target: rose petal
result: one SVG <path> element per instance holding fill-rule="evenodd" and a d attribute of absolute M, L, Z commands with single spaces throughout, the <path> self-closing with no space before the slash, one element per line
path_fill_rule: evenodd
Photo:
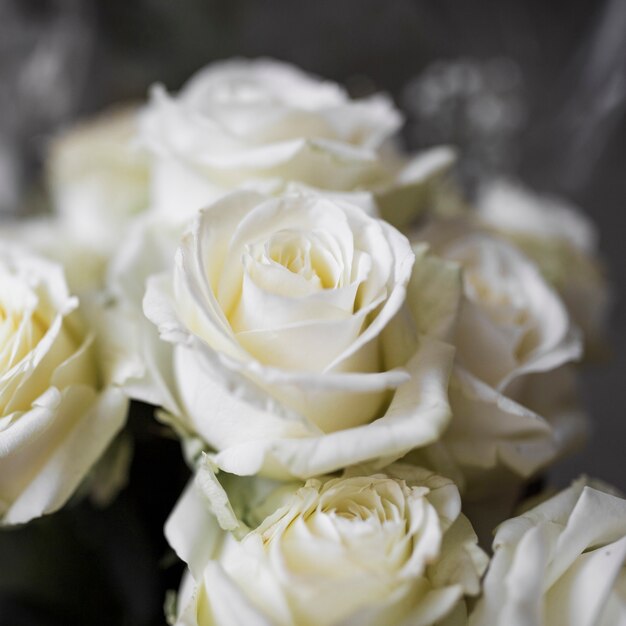
<path fill-rule="evenodd" d="M 446 397 L 447 380 L 452 354 L 449 347 L 436 341 L 424 338 L 420 349 L 407 367 L 412 379 L 398 388 L 385 415 L 369 424 L 316 437 L 309 437 L 301 439 L 279 439 L 239 444 L 222 450 L 215 456 L 216 464 L 226 472 L 242 475 L 252 475 L 262 470 L 275 475 L 289 474 L 303 478 L 333 471 L 339 468 L 380 457 L 387 459 L 398 458 L 414 447 L 424 446 L 437 439 L 447 424 L 449 413 Z"/>
<path fill-rule="evenodd" d="M 6 452 L 0 462 L 0 476 L 11 477 L 11 489 L 19 488 L 19 493 L 11 495 L 12 504 L 3 516 L 2 524 L 24 523 L 35 517 L 58 510 L 65 503 L 123 425 L 126 415 L 128 400 L 120 391 L 112 388 L 98 395 L 90 388 L 83 386 L 70 386 L 60 394 L 46 394 L 34 408 L 32 412 L 22 416 L 16 424 L 20 426 L 20 432 L 28 436 L 27 441 L 23 436 L 18 456 L 13 457 L 15 441 L 1 445 Z M 32 428 L 38 429 L 44 438 L 34 436 Z"/>

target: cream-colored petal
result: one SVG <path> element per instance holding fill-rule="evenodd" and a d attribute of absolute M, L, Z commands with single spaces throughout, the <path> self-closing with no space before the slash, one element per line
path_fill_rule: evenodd
<path fill-rule="evenodd" d="M 426 334 L 448 341 L 457 318 L 462 294 L 462 276 L 460 266 L 446 261 L 428 253 L 427 247 L 423 244 L 412 247 L 416 257 L 407 291 L 407 301 L 409 305 L 419 333 Z"/>
<path fill-rule="evenodd" d="M 178 390 L 184 413 L 196 432 L 213 447 L 221 449 L 237 445 L 244 441 L 262 441 L 277 437 L 305 437 L 320 431 L 302 417 L 282 406 L 247 379 L 220 364 L 219 360 L 212 362 L 190 349 L 180 346 L 175 349 L 174 360 L 178 383 Z"/>
<path fill-rule="evenodd" d="M 617 578 L 626 563 L 626 535 L 615 542 L 580 555 L 550 588 L 546 595 L 545 604 L 545 621 L 554 626 L 595 626 L 599 621 L 600 616 L 608 601 Z"/>
<path fill-rule="evenodd" d="M 456 461 L 463 466 L 491 468 L 501 463 L 523 476 L 528 476 L 553 459 L 559 450 L 550 425 L 539 415 L 484 384 L 461 367 L 456 367 L 450 387 L 450 398 L 453 417 L 442 441 Z"/>
<path fill-rule="evenodd" d="M 209 623 L 215 624 L 215 626 L 239 626 L 244 624 L 251 626 L 273 626 L 272 621 L 251 603 L 218 563 L 211 562 L 204 571 L 203 590 L 207 597 L 206 603 L 199 606 L 199 617 L 198 622 L 199 626 Z"/>
<path fill-rule="evenodd" d="M 221 539 L 222 531 L 213 512 L 209 507 L 209 503 L 200 490 L 193 478 L 187 485 L 165 523 L 164 531 L 166 539 L 179 558 L 187 564 L 196 582 L 201 582 L 204 569 L 214 556 Z"/>
<path fill-rule="evenodd" d="M 34 437 L 30 433 L 28 441 L 23 440 L 15 460 L 10 452 L 0 462 L 4 466 L 0 474 L 19 481 L 20 472 L 26 472 L 26 482 L 15 497 L 11 499 L 11 505 L 2 518 L 2 523 L 9 525 L 26 522 L 45 513 L 56 511 L 66 502 L 124 424 L 129 400 L 118 390 L 111 388 L 97 395 L 92 388 L 81 386 L 70 386 L 61 393 L 41 399 L 41 404 L 34 407 L 35 414 L 46 422 L 40 432 L 44 437 Z M 19 423 L 30 414 L 22 416 Z"/>
<path fill-rule="evenodd" d="M 454 149 L 447 146 L 438 146 L 419 153 L 409 158 L 408 162 L 401 164 L 399 171 L 393 172 L 390 180 L 377 187 L 375 192 L 378 206 L 383 218 L 399 229 L 407 226 L 423 212 L 430 209 L 429 204 L 432 189 L 455 162 L 456 156 Z"/>
<path fill-rule="evenodd" d="M 383 416 L 366 425 L 327 434 L 322 437 L 308 437 L 300 439 L 280 439 L 250 442 L 223 449 L 216 456 L 216 464 L 226 472 L 243 475 L 249 475 L 263 471 L 271 475 L 289 475 L 303 478 L 327 472 L 350 465 L 379 458 L 397 459 L 413 448 L 426 445 L 437 439 L 447 424 L 449 417 L 449 410 L 446 395 L 447 382 L 452 355 L 448 345 L 424 338 L 416 355 L 406 366 L 412 378 L 398 388 L 389 407 Z"/>

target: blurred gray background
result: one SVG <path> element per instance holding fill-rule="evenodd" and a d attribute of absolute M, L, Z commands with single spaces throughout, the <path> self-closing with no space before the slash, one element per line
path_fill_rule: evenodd
<path fill-rule="evenodd" d="M 554 478 L 562 485 L 583 471 L 626 490 L 626 379 L 626 241 L 626 0 L 263 0 L 0 0 L 0 218 L 21 214 L 31 205 L 50 136 L 77 119 L 120 100 L 144 100 L 149 85 L 158 80 L 174 91 L 198 68 L 216 59 L 234 56 L 272 56 L 348 85 L 355 96 L 381 89 L 390 92 L 408 117 L 403 139 L 413 149 L 443 142 L 461 147 L 460 175 L 470 191 L 483 179 L 496 175 L 514 176 L 541 191 L 560 194 L 579 206 L 596 222 L 615 290 L 611 332 L 612 359 L 587 370 L 581 388 L 595 427 L 589 447 L 556 468 Z M 111 624 L 162 625 L 164 589 L 176 586 L 181 573 L 166 551 L 161 528 L 188 475 L 176 443 L 149 435 L 154 425 L 149 410 L 135 411 L 130 425 L 136 439 L 130 486 L 109 510 L 97 514 L 85 503 L 0 537 L 0 625 Z"/>

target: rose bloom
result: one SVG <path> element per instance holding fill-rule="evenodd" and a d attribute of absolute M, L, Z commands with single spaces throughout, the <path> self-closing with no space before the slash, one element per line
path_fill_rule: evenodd
<path fill-rule="evenodd" d="M 62 265 L 71 291 L 82 296 L 100 291 L 105 287 L 108 265 L 135 217 L 146 209 L 149 201 L 148 162 L 145 153 L 136 146 L 137 109 L 130 107 L 108 110 L 93 118 L 84 121 L 52 138 L 46 163 L 46 179 L 52 212 L 39 217 L 3 223 L 0 227 L 0 237 L 19 244 Z"/>
<path fill-rule="evenodd" d="M 470 620 L 471 626 L 616 626 L 626 623 L 626 500 L 606 493 L 604 487 L 593 488 L 583 478 L 562 492 L 520 516 L 505 522 L 497 530 L 494 542 L 494 557 L 484 582 L 484 594 Z"/>
<path fill-rule="evenodd" d="M 8 221 L 0 223 L 0 239 L 12 242 L 63 267 L 66 281 L 71 292 L 81 297 L 94 295 L 105 286 L 106 269 L 109 255 L 94 250 L 87 241 L 76 237 L 67 227 L 63 220 L 55 215 L 46 215 Z"/>
<path fill-rule="evenodd" d="M 150 101 L 141 118 L 141 142 L 153 156 L 151 171 L 151 205 L 157 213 L 189 216 L 198 209 L 234 189 L 243 187 L 266 193 L 279 193 L 291 181 L 311 187 L 341 192 L 367 190 L 375 192 L 381 209 L 400 221 L 405 221 L 427 201 L 429 180 L 448 167 L 455 156 L 449 148 L 432 149 L 409 160 L 389 142 L 402 123 L 401 116 L 387 97 L 380 94 L 352 101 L 340 85 L 313 77 L 285 63 L 265 59 L 250 61 L 237 59 L 212 64 L 194 75 L 176 96 L 169 96 L 162 86 L 153 87 Z"/>
<path fill-rule="evenodd" d="M 582 350 L 581 336 L 558 295 L 544 279 L 533 262 L 506 240 L 486 234 L 465 219 L 434 222 L 415 237 L 415 241 L 429 241 L 434 252 L 457 267 L 462 276 L 463 294 L 448 340 L 456 346 L 455 367 L 450 386 L 450 396 L 453 418 L 440 443 L 427 450 L 428 463 L 466 486 L 469 498 L 490 493 L 497 487 L 510 492 L 516 498 L 510 483 L 529 477 L 580 443 L 585 433 L 586 421 L 577 400 L 574 375 L 567 365 L 580 357 Z"/>
<path fill-rule="evenodd" d="M 55 137 L 51 143 L 46 163 L 48 188 L 60 230 L 64 231 L 64 240 L 70 240 L 89 249 L 91 256 L 97 253 L 108 257 L 119 243 L 121 234 L 135 216 L 147 208 L 149 200 L 149 173 L 147 155 L 137 144 L 137 107 L 123 107 L 102 112 L 96 117 L 83 121 Z"/>
<path fill-rule="evenodd" d="M 94 337 L 83 330 L 76 297 L 70 295 L 60 266 L 15 248 L 4 242 L 0 254 L 0 520 L 2 524 L 22 523 L 60 508 L 76 490 L 124 423 L 128 401 L 119 389 L 103 386 L 94 345 Z"/>
<path fill-rule="evenodd" d="M 252 526 L 240 529 L 240 539 L 222 529 L 208 512 L 201 488 L 191 484 L 166 525 L 166 533 L 173 546 L 192 568 L 179 597 L 178 626 L 225 626 L 233 624 L 325 626 L 354 623 L 372 626 L 394 624 L 466 624 L 465 595 L 477 595 L 487 558 L 477 545 L 476 537 L 467 519 L 460 512 L 460 498 L 454 483 L 422 469 L 397 464 L 375 473 L 359 467 L 348 470 L 341 476 L 309 479 L 303 486 L 291 485 L 269 490 L 257 477 L 240 493 L 232 486 L 233 507 L 245 500 L 246 520 Z"/>
<path fill-rule="evenodd" d="M 606 350 L 607 320 L 610 302 L 610 290 L 598 252 L 598 235 L 592 222 L 579 210 L 560 199 L 536 194 L 521 186 L 500 179 L 484 186 L 479 195 L 477 207 L 477 216 L 481 223 L 510 240 L 535 262 L 544 276 L 560 294 L 573 320 L 583 331 L 587 356 L 593 357 Z"/>
<path fill-rule="evenodd" d="M 219 452 L 216 458 L 221 469 L 236 474 L 263 473 L 307 477 L 377 458 L 396 459 L 414 447 L 435 441 L 450 418 L 446 390 L 453 349 L 438 338 L 457 305 L 456 285 L 444 279 L 445 267 L 420 248 L 412 250 L 407 239 L 385 222 L 368 215 L 361 207 L 317 195 L 293 194 L 269 200 L 251 192 L 237 192 L 202 211 L 183 240 L 177 253 L 174 271 L 149 278 L 144 304 L 145 315 L 157 325 L 162 339 L 174 346 L 171 354 L 154 355 L 144 360 L 159 364 L 162 373 L 152 378 L 158 388 L 168 390 L 159 397 L 176 397 L 177 407 L 170 411 L 178 429 L 197 435 Z"/>

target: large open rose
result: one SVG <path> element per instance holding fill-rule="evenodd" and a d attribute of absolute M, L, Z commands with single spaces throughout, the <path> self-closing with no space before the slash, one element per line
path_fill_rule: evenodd
<path fill-rule="evenodd" d="M 484 583 L 484 594 L 469 622 L 473 626 L 616 626 L 626 623 L 626 501 L 604 491 L 603 487 L 595 488 L 587 485 L 585 479 L 580 479 L 569 488 L 520 516 L 505 522 L 497 530 L 494 542 L 494 556 Z"/>
<path fill-rule="evenodd" d="M 255 193 L 237 192 L 202 211 L 178 249 L 174 272 L 150 278 L 144 304 L 145 314 L 158 326 L 162 339 L 174 344 L 173 372 L 183 425 L 218 450 L 217 463 L 228 472 L 246 474 L 262 471 L 306 477 L 375 458 L 397 458 L 412 448 L 436 440 L 449 419 L 446 391 L 452 349 L 434 337 L 454 314 L 458 285 L 453 281 L 437 281 L 442 267 L 420 247 L 415 254 L 404 236 L 384 222 L 367 215 L 362 208 L 334 199 L 300 193 L 267 200 Z"/>
<path fill-rule="evenodd" d="M 235 624 L 287 626 L 291 624 L 328 626 L 352 623 L 368 626 L 454 624 L 465 623 L 465 595 L 476 595 L 487 558 L 476 545 L 476 537 L 467 519 L 460 512 L 460 497 L 454 483 L 420 468 L 395 464 L 375 473 L 365 468 L 352 468 L 339 477 L 310 478 L 304 485 L 288 485 L 271 490 L 256 478 L 240 494 L 235 483 L 228 491 L 234 502 L 245 500 L 245 528 L 240 528 L 237 537 L 221 529 L 208 511 L 199 482 L 190 486 L 165 527 L 169 541 L 192 570 L 179 599 L 179 626 L 230 626 Z"/>
<path fill-rule="evenodd" d="M 311 187 L 342 192 L 368 189 L 376 192 L 382 208 L 400 221 L 405 220 L 424 203 L 424 195 L 428 190 L 427 181 L 450 164 L 454 154 L 447 148 L 434 149 L 408 160 L 387 142 L 401 124 L 402 117 L 387 97 L 380 94 L 352 101 L 341 86 L 309 75 L 288 64 L 269 60 L 231 60 L 213 64 L 198 72 L 175 97 L 169 96 L 160 85 L 153 89 L 151 100 L 142 117 L 140 134 L 142 142 L 155 157 L 151 171 L 152 205 L 156 212 L 171 215 L 188 215 L 232 189 L 243 187 L 269 193 L 280 192 L 287 183 L 294 181 Z"/>
<path fill-rule="evenodd" d="M 61 268 L 55 264 L 15 249 L 3 241 L 0 256 L 0 524 L 20 523 L 60 508 L 74 492 L 124 423 L 128 401 L 120 390 L 103 385 L 94 348 L 94 338 L 82 329 L 77 299 L 69 294 Z"/>

